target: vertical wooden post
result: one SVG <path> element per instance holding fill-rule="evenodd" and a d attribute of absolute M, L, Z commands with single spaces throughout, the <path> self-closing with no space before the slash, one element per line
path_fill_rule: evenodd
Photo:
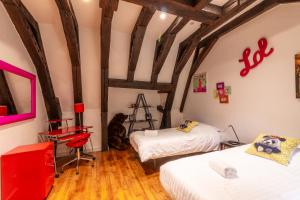
<path fill-rule="evenodd" d="M 101 119 L 102 141 L 102 149 L 103 151 L 108 150 L 108 132 L 107 128 L 108 118 L 108 96 L 109 76 L 108 78 L 109 72 L 109 56 L 110 52 L 111 30 L 111 25 L 114 12 L 115 11 L 117 10 L 118 4 L 118 0 L 101 0 L 100 3 L 100 7 L 102 8 L 101 29 Z"/>
<path fill-rule="evenodd" d="M 55 0 L 60 14 L 63 27 L 70 57 L 72 65 L 72 71 L 73 89 L 74 103 L 83 103 L 82 92 L 81 69 L 80 51 L 79 36 L 78 25 L 76 17 L 72 6 L 71 1 L 63 0 Z M 75 113 L 76 122 L 76 126 L 81 124 L 79 118 L 83 123 L 83 113 Z"/>

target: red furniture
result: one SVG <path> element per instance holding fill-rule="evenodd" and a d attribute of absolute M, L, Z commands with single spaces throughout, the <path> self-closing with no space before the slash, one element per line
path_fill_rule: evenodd
<path fill-rule="evenodd" d="M 74 109 L 75 113 L 83 113 L 84 111 L 84 104 L 82 103 L 78 103 L 74 104 Z"/>
<path fill-rule="evenodd" d="M 39 134 L 41 137 L 42 139 L 44 135 L 49 140 L 53 142 L 54 146 L 54 155 L 56 156 L 57 145 L 63 143 L 70 141 L 77 132 L 87 132 L 92 133 L 88 130 L 94 127 L 92 126 L 68 126 L 68 121 L 73 120 L 70 118 L 66 118 L 64 119 L 50 120 L 49 123 L 50 127 L 50 131 L 48 131 L 40 133 Z M 56 123 L 58 122 L 64 122 L 66 123 L 66 127 L 57 129 L 58 130 L 52 130 L 51 122 L 52 123 Z M 56 158 L 55 159 L 54 157 L 55 171 L 55 177 L 59 177 L 59 176 L 56 165 Z M 91 156 L 94 160 L 96 158 L 92 156 Z"/>
<path fill-rule="evenodd" d="M 44 143 L 34 144 L 32 145 L 20 146 L 12 150 L 1 156 L 2 184 L 2 200 L 41 200 L 46 198 L 52 187 L 54 182 L 54 174 L 53 143 L 49 142 Z"/>
<path fill-rule="evenodd" d="M 95 159 L 91 159 L 84 157 L 82 157 L 80 150 L 88 141 L 91 135 L 90 133 L 78 133 L 80 134 L 73 135 L 73 136 L 70 141 L 66 143 L 66 147 L 67 146 L 70 148 L 75 148 L 76 150 L 76 156 L 75 158 L 64 165 L 62 167 L 62 173 L 64 168 L 64 167 L 74 162 L 76 162 L 76 174 L 79 174 L 79 164 L 80 160 L 85 160 L 94 162 L 92 161 Z M 93 163 L 92 167 L 94 165 Z"/>
<path fill-rule="evenodd" d="M 8 112 L 7 106 L 0 105 L 0 116 L 7 116 Z"/>

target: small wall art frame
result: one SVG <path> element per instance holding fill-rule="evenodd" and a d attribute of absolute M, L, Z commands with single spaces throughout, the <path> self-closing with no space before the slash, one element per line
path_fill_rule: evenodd
<path fill-rule="evenodd" d="M 2 116 L 0 118 L 0 126 L 3 125 L 12 123 L 29 119 L 35 118 L 36 116 L 36 77 L 35 75 L 28 72 L 10 64 L 0 60 L 0 70 L 2 70 L 5 72 L 11 73 L 29 80 L 30 81 L 31 93 L 31 109 L 29 113 L 15 114 L 14 115 Z"/>
<path fill-rule="evenodd" d="M 296 98 L 300 98 L 300 54 L 296 54 L 295 57 L 295 75 L 296 91 Z"/>
<path fill-rule="evenodd" d="M 207 79 L 205 71 L 204 73 L 198 74 L 193 76 L 193 92 L 198 93 L 203 93 L 207 92 Z"/>

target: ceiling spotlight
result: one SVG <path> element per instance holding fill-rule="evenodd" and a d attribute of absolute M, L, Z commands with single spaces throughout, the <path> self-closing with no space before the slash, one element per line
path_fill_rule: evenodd
<path fill-rule="evenodd" d="M 165 20 L 167 16 L 166 13 L 162 12 L 160 15 L 160 19 L 163 20 Z"/>

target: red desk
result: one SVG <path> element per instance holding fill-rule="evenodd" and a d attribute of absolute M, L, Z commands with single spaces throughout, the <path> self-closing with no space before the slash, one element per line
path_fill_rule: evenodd
<path fill-rule="evenodd" d="M 48 131 L 40 133 L 38 134 L 46 136 L 50 138 L 55 139 L 55 138 L 59 140 L 59 138 L 63 137 L 67 135 L 73 134 L 79 131 L 89 132 L 88 131 L 88 129 L 93 128 L 93 126 L 70 126 L 72 127 L 67 127 L 56 130 Z"/>
<path fill-rule="evenodd" d="M 88 130 L 94 127 L 92 126 L 72 126 L 70 127 L 66 126 L 68 127 L 58 129 L 39 133 L 39 135 L 41 135 L 47 137 L 50 141 L 54 143 L 54 158 L 55 176 L 57 177 L 59 176 L 57 170 L 56 164 L 57 146 L 59 144 L 67 142 L 72 139 L 72 135 L 76 134 L 78 132 L 87 132 L 92 133 Z M 53 120 L 49 121 L 49 123 L 67 121 L 72 119 L 63 119 L 61 120 Z"/>

